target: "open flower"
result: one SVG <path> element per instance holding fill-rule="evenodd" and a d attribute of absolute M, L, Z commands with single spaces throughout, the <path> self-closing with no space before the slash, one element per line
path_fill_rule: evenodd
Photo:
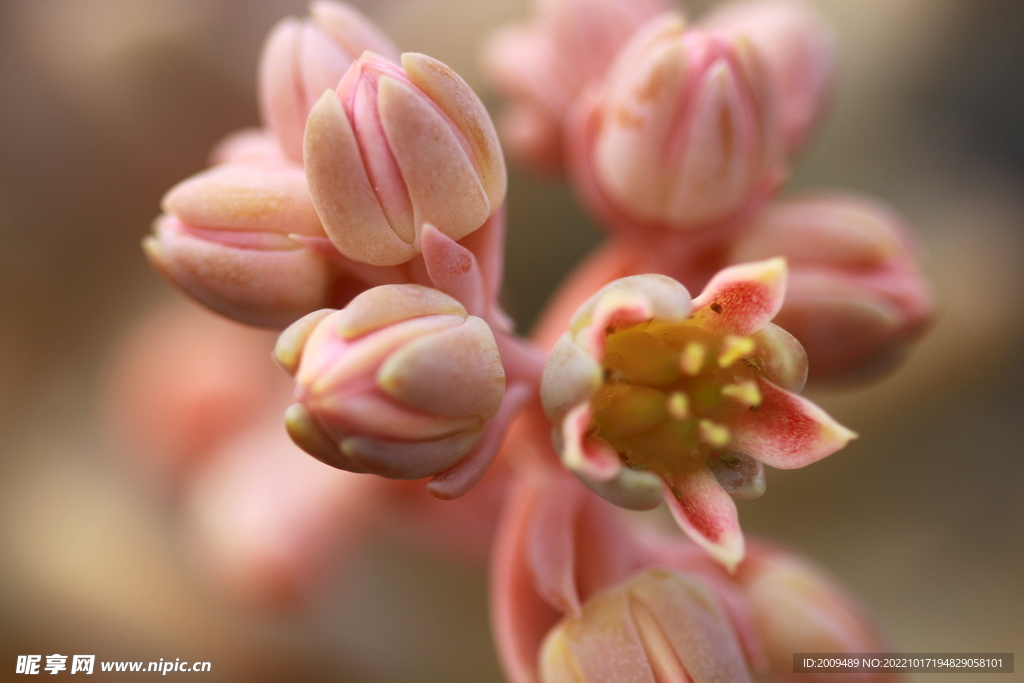
<path fill-rule="evenodd" d="M 603 288 L 581 307 L 552 352 L 543 376 L 542 397 L 546 413 L 556 424 L 556 437 L 564 464 L 596 492 L 619 506 L 637 509 L 654 508 L 664 496 L 681 528 L 725 565 L 732 568 L 743 558 L 743 541 L 732 496 L 752 498 L 764 492 L 763 464 L 785 469 L 804 467 L 838 450 L 856 436 L 810 402 L 796 395 L 806 379 L 806 355 L 793 336 L 769 322 L 782 306 L 786 280 L 785 260 L 779 258 L 730 267 L 718 273 L 694 301 L 681 284 L 665 276 L 643 275 L 620 279 Z"/>
<path fill-rule="evenodd" d="M 319 311 L 297 322 L 282 334 L 275 353 L 282 366 L 296 377 L 298 402 L 286 414 L 286 426 L 294 441 L 306 451 L 330 465 L 355 472 L 369 472 L 396 479 L 416 479 L 440 473 L 463 460 L 482 438 L 487 421 L 498 413 L 505 393 L 505 373 L 493 333 L 482 319 L 469 315 L 458 301 L 435 290 L 417 285 L 386 285 L 363 292 L 341 311 Z"/>

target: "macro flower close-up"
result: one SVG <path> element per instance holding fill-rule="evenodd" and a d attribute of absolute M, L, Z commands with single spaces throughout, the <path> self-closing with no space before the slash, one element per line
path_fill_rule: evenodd
<path fill-rule="evenodd" d="M 665 276 L 641 275 L 619 280 L 602 289 L 576 313 L 568 333 L 554 346 L 541 388 L 547 416 L 559 427 L 563 463 L 601 496 L 626 508 L 643 509 L 658 505 L 664 485 L 673 515 L 686 533 L 732 570 L 743 557 L 743 539 L 730 496 L 755 499 L 765 491 L 763 464 L 786 470 L 806 466 L 840 449 L 855 435 L 798 394 L 807 378 L 807 356 L 795 337 L 770 322 L 782 306 L 786 284 L 786 265 L 782 259 L 733 266 L 718 273 L 692 304 L 686 288 Z"/>
<path fill-rule="evenodd" d="M 201 674 L 208 681 L 607 683 L 921 683 L 944 671 L 970 683 L 1013 670 L 1021 629 L 1021 426 L 1024 320 L 1021 89 L 1013 76 L 1024 15 L 963 0 L 924 4 L 910 0 L 350 0 L 208 0 L 20 0 L 0 6 L 0 223 L 7 245 L 0 269 L 0 415 L 6 453 L 0 464 L 1 676 Z"/>

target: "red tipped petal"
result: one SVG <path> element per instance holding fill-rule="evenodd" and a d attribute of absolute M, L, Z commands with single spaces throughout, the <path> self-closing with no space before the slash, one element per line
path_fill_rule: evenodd
<path fill-rule="evenodd" d="M 715 275 L 702 292 L 693 302 L 694 310 L 704 328 L 723 334 L 747 336 L 759 330 L 775 317 L 782 305 L 785 294 L 787 274 L 786 261 L 780 257 L 763 261 L 727 267 Z"/>
<path fill-rule="evenodd" d="M 672 491 L 666 493 L 666 501 L 673 516 L 680 527 L 694 542 L 703 547 L 731 573 L 744 557 L 744 539 L 739 525 L 737 510 L 733 501 L 705 466 L 690 475 L 676 480 Z"/>
<path fill-rule="evenodd" d="M 733 425 L 731 447 L 778 469 L 794 469 L 806 466 L 836 452 L 856 437 L 855 433 L 839 424 L 822 409 L 808 400 L 766 381 L 759 382 L 763 401 L 756 411 L 746 411 Z"/>

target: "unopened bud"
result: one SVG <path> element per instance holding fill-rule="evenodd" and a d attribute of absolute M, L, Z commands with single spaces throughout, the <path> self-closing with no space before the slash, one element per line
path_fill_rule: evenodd
<path fill-rule="evenodd" d="M 326 90 L 334 90 L 350 66 L 367 49 L 397 63 L 399 53 L 382 31 L 354 8 L 341 3 L 321 1 L 311 4 L 312 19 L 286 18 L 276 25 L 265 42 L 259 66 L 259 90 L 261 113 L 265 124 L 274 132 L 288 156 L 296 161 L 301 161 L 304 130 L 309 111 Z"/>
<path fill-rule="evenodd" d="M 749 0 L 742 2 L 724 3 L 702 21 L 702 25 L 709 29 L 749 40 L 760 52 L 776 88 L 781 128 L 785 137 L 787 153 L 791 156 L 800 146 L 822 115 L 831 96 L 836 65 L 834 36 L 826 22 L 804 3 L 788 0 Z"/>
<path fill-rule="evenodd" d="M 829 681 L 864 681 L 868 683 L 884 683 L 899 680 L 899 675 L 891 673 L 819 674 L 810 673 L 792 674 L 793 652 L 824 652 L 838 657 L 845 654 L 879 652 L 887 651 L 886 645 L 870 620 L 854 601 L 820 569 L 800 559 L 774 551 L 757 549 L 738 574 L 738 582 L 746 597 L 754 618 L 755 626 L 775 675 L 786 681 L 807 681 L 814 683 Z"/>
<path fill-rule="evenodd" d="M 282 335 L 276 353 L 285 368 L 295 373 L 298 404 L 287 412 L 286 427 L 298 446 L 332 466 L 358 472 L 370 472 L 391 478 L 416 479 L 439 473 L 460 461 L 479 440 L 485 423 L 497 413 L 504 395 L 505 375 L 494 337 L 484 320 L 469 315 L 456 300 L 432 289 L 415 285 L 385 285 L 359 294 L 346 308 L 310 321 L 300 320 Z"/>
<path fill-rule="evenodd" d="M 349 70 L 335 92 L 326 92 L 312 108 L 306 127 L 304 159 L 312 197 L 330 240 L 345 257 L 374 265 L 396 265 L 407 262 L 420 252 L 420 236 L 424 225 L 429 223 L 455 241 L 479 229 L 503 204 L 506 188 L 504 161 L 494 128 L 481 102 L 464 81 L 447 66 L 423 54 L 405 53 L 400 67 L 372 53 L 365 53 Z"/>
<path fill-rule="evenodd" d="M 637 222 L 690 231 L 731 217 L 775 188 L 782 176 L 781 141 L 770 80 L 754 46 L 748 41 L 687 28 L 682 18 L 669 14 L 644 26 L 623 49 L 610 71 L 603 89 L 584 113 L 588 123 L 580 128 L 581 143 L 571 148 L 580 156 L 573 161 L 582 186 L 590 185 L 589 178 L 613 210 Z"/>
<path fill-rule="evenodd" d="M 738 234 L 729 259 L 736 262 L 771 256 L 785 256 L 792 269 L 786 300 L 775 322 L 798 338 L 807 351 L 812 379 L 842 381 L 871 378 L 894 367 L 931 321 L 934 312 L 928 288 L 917 267 L 917 259 L 901 221 L 891 210 L 874 202 L 852 196 L 827 195 L 774 202 L 763 209 Z"/>
<path fill-rule="evenodd" d="M 540 680 L 544 683 L 619 683 L 623 681 L 721 681 L 741 683 L 753 680 L 732 626 L 710 590 L 697 579 L 658 569 L 650 569 L 597 595 L 584 605 L 580 616 L 564 620 L 549 633 L 540 653 Z"/>
<path fill-rule="evenodd" d="M 162 204 L 166 213 L 154 223 L 154 234 L 144 240 L 144 249 L 157 270 L 182 290 L 211 309 L 237 321 L 258 326 L 283 327 L 310 311 L 329 305 L 340 273 L 324 258 L 291 237 L 322 237 L 323 231 L 309 195 L 302 169 L 288 164 L 262 164 L 230 164 L 216 167 L 180 183 L 169 191 Z"/>

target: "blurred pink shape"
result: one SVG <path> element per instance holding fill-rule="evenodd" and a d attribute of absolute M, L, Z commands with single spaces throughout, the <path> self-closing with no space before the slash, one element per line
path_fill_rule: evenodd
<path fill-rule="evenodd" d="M 703 28 L 749 41 L 758 49 L 774 81 L 787 157 L 792 158 L 813 131 L 823 115 L 831 98 L 836 70 L 835 39 L 830 26 L 810 6 L 795 0 L 744 0 L 720 4 L 700 21 Z"/>
<path fill-rule="evenodd" d="M 289 385 L 271 359 L 274 335 L 224 320 L 190 304 L 178 301 L 160 308 L 138 321 L 116 348 L 111 360 L 104 404 L 107 421 L 121 448 L 144 468 L 174 481 L 193 471 L 231 437 L 263 417 L 270 397 L 283 396 Z"/>
<path fill-rule="evenodd" d="M 326 90 L 334 90 L 350 66 L 367 50 L 397 63 L 400 54 L 385 34 L 362 14 L 348 4 L 320 0 L 310 5 L 311 18 L 285 18 L 275 26 L 266 39 L 260 59 L 259 74 L 259 97 L 262 120 L 277 138 L 290 159 L 301 162 L 304 131 L 309 112 Z"/>
<path fill-rule="evenodd" d="M 774 202 L 755 215 L 738 234 L 726 258 L 730 263 L 781 255 L 786 257 L 791 267 L 790 289 L 776 322 L 798 338 L 807 350 L 811 380 L 859 381 L 876 378 L 898 364 L 931 323 L 935 312 L 929 289 L 918 268 L 916 250 L 902 221 L 891 209 L 875 201 L 851 195 L 827 194 Z"/>
<path fill-rule="evenodd" d="M 563 129 L 566 117 L 576 98 L 588 85 L 601 80 L 618 52 L 640 26 L 670 6 L 661 0 L 535 0 L 533 16 L 525 23 L 502 28 L 490 37 L 484 48 L 483 65 L 488 77 L 499 91 L 510 99 L 508 109 L 498 123 L 506 148 L 521 162 L 534 169 L 561 173 L 563 161 Z"/>

